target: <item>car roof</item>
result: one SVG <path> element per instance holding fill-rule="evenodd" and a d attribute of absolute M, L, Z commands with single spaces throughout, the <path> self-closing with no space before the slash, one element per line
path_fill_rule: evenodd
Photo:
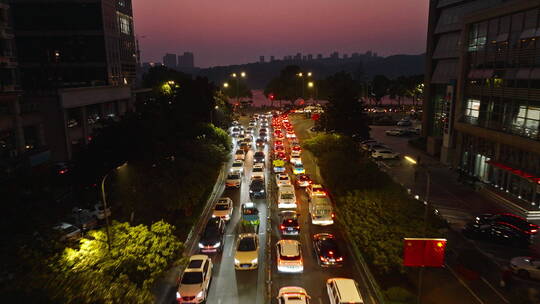
<path fill-rule="evenodd" d="M 202 267 L 205 261 L 208 260 L 208 256 L 206 255 L 194 255 L 190 257 L 188 265 L 186 269 L 185 270 L 186 272 L 197 271 L 201 271 L 202 269 Z"/>
<path fill-rule="evenodd" d="M 340 298 L 341 302 L 348 303 L 346 302 L 355 303 L 363 303 L 362 297 L 359 293 L 356 285 L 354 280 L 346 278 L 332 278 L 328 280 L 333 280 L 337 286 L 340 293 Z"/>
<path fill-rule="evenodd" d="M 294 191 L 294 186 L 290 185 L 283 185 L 279 187 L 279 191 Z"/>
<path fill-rule="evenodd" d="M 280 244 L 281 250 L 280 254 L 284 256 L 298 256 L 300 253 L 300 245 L 299 241 L 287 239 L 283 239 L 283 240 L 278 241 L 279 246 Z"/>

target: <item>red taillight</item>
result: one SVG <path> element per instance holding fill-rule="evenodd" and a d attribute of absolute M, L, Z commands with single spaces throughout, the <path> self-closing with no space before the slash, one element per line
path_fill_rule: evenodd
<path fill-rule="evenodd" d="M 295 226 L 296 230 L 297 229 L 301 228 L 299 226 Z"/>
<path fill-rule="evenodd" d="M 329 251 L 329 255 L 333 255 L 333 251 Z"/>
<path fill-rule="evenodd" d="M 289 218 L 288 223 L 291 223 L 293 221 L 290 219 Z"/>
<path fill-rule="evenodd" d="M 339 262 L 344 260 L 342 259 L 344 258 L 340 257 L 336 259 L 336 261 L 340 261 Z"/>
<path fill-rule="evenodd" d="M 68 171 L 64 170 L 61 170 L 60 169 L 59 174 L 64 174 Z"/>
<path fill-rule="evenodd" d="M 335 218 L 335 213 L 332 213 L 331 216 L 333 218 Z"/>
<path fill-rule="evenodd" d="M 536 229 L 531 229 L 530 232 L 534 234 L 538 232 L 538 230 Z"/>
<path fill-rule="evenodd" d="M 286 228 L 285 227 L 284 225 L 280 225 L 280 229 L 282 230 Z"/>
<path fill-rule="evenodd" d="M 326 261 L 327 259 L 325 257 L 321 256 L 320 259 L 322 261 Z"/>

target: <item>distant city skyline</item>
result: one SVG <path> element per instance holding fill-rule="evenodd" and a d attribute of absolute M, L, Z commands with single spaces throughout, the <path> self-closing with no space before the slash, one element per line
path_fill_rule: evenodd
<path fill-rule="evenodd" d="M 161 62 L 165 53 L 179 53 L 188 50 L 194 53 L 197 58 L 196 66 L 203 67 L 259 62 L 260 56 L 280 58 L 293 54 L 323 54 L 324 58 L 336 51 L 341 54 L 364 53 L 370 49 L 382 56 L 397 54 L 419 54 L 425 52 L 427 29 L 428 1 L 366 0 L 362 1 L 344 0 L 330 3 L 326 0 L 300 0 L 292 2 L 283 0 L 268 1 L 238 0 L 216 8 L 215 2 L 210 0 L 187 0 L 180 2 L 172 0 L 161 0 L 155 1 L 133 0 L 135 28 L 140 43 L 142 62 Z"/>

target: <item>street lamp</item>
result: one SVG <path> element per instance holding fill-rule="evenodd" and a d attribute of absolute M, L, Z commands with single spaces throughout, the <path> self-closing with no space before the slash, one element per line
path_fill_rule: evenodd
<path fill-rule="evenodd" d="M 241 77 L 245 78 L 246 77 L 246 73 L 244 72 L 242 72 L 240 73 Z"/>
<path fill-rule="evenodd" d="M 223 85 L 224 88 L 228 88 L 229 86 L 229 85 L 226 81 Z"/>
<path fill-rule="evenodd" d="M 107 210 L 108 210 L 105 191 L 105 183 L 110 174 L 125 167 L 128 163 L 126 162 L 122 164 L 122 165 L 112 169 L 104 176 L 101 182 L 102 201 L 104 212 L 105 219 L 106 223 L 106 231 L 108 248 L 109 254 L 111 251 L 111 238 L 109 224 L 108 214 Z"/>
<path fill-rule="evenodd" d="M 406 161 L 414 166 L 416 170 L 421 169 L 425 172 L 426 176 L 426 190 L 424 200 L 425 209 L 424 210 L 424 219 L 423 234 L 426 235 L 427 231 L 428 214 L 430 207 L 429 195 L 430 195 L 431 174 L 428 168 L 420 162 L 420 157 L 416 161 L 413 157 L 407 156 L 403 156 Z M 422 303 L 421 302 L 422 280 L 424 268 L 423 265 L 420 269 L 418 281 L 418 304 Z M 414 186 L 416 186 L 416 177 L 417 175 L 415 171 Z M 419 198 L 417 194 L 414 198 Z"/>

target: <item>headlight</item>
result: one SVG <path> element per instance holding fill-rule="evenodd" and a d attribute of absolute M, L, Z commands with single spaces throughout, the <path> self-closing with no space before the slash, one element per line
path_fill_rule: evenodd
<path fill-rule="evenodd" d="M 204 248 L 204 245 L 201 243 L 198 244 L 199 248 Z"/>
<path fill-rule="evenodd" d="M 253 190 L 249 190 L 250 193 L 253 193 Z"/>
<path fill-rule="evenodd" d="M 179 299 L 181 298 L 181 294 L 178 292 L 176 292 L 176 298 Z"/>
<path fill-rule="evenodd" d="M 212 213 L 212 218 L 215 218 L 217 216 L 213 214 Z"/>
<path fill-rule="evenodd" d="M 265 191 L 263 188 L 260 192 L 264 193 Z"/>
<path fill-rule="evenodd" d="M 203 296 L 203 291 L 200 291 L 196 296 L 196 298 L 202 298 Z"/>
<path fill-rule="evenodd" d="M 258 258 L 256 258 L 252 260 L 251 263 L 254 264 L 258 262 Z"/>
<path fill-rule="evenodd" d="M 221 244 L 222 243 L 218 242 L 212 247 L 216 248 L 220 247 Z"/>
<path fill-rule="evenodd" d="M 234 260 L 235 264 L 239 264 L 241 262 L 239 260 L 235 258 Z"/>

